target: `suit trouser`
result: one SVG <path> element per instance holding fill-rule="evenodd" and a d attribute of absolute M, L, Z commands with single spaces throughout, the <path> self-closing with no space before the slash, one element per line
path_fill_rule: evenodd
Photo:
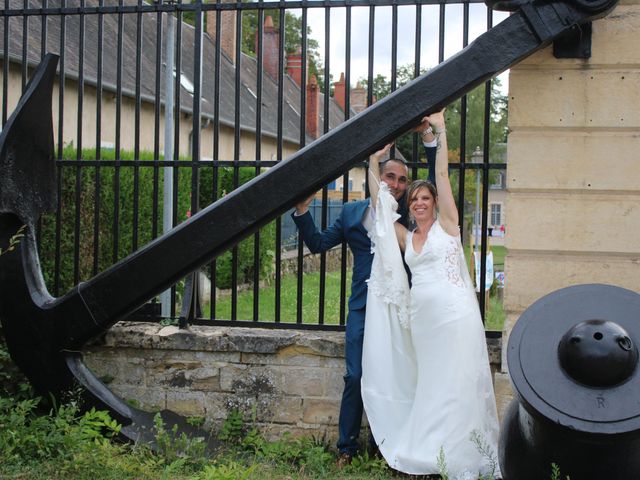
<path fill-rule="evenodd" d="M 339 419 L 339 438 L 337 446 L 340 452 L 354 455 L 358 449 L 358 439 L 362 421 L 363 405 L 361 394 L 362 359 L 365 314 L 365 308 L 357 310 L 350 310 L 347 319 L 345 342 L 345 351 L 346 373 L 344 377 L 345 385 L 341 403 Z"/>

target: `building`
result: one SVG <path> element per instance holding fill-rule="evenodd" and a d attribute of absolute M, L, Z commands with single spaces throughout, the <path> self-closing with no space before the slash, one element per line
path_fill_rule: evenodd
<path fill-rule="evenodd" d="M 0 72 L 7 87 L 0 92 L 5 118 L 15 107 L 30 73 L 45 52 L 62 53 L 59 68 L 64 74 L 54 87 L 53 113 L 55 142 L 83 148 L 95 147 L 164 152 L 165 71 L 166 67 L 167 15 L 153 12 L 138 15 L 96 14 L 46 16 L 46 35 L 42 35 L 43 17 L 32 16 L 25 23 L 22 17 L 9 17 L 9 34 L 4 33 L 5 23 L 0 21 L 0 39 L 9 38 L 7 45 L 0 41 Z M 323 94 L 314 77 L 303 82 L 300 73 L 301 57 L 300 52 L 286 56 L 286 73 L 282 77 L 282 102 L 278 97 L 278 64 L 279 34 L 270 17 L 266 17 L 263 32 L 264 59 L 263 64 L 261 108 L 257 109 L 259 76 L 256 58 L 241 53 L 239 65 L 235 65 L 235 11 L 222 12 L 220 68 L 216 71 L 215 12 L 208 12 L 207 30 L 202 38 L 200 158 L 223 161 L 242 160 L 276 161 L 285 158 L 322 134 L 326 113 L 330 130 L 345 121 L 344 80 L 341 97 L 330 98 L 325 112 Z M 183 158 L 192 156 L 194 96 L 197 83 L 194 74 L 196 43 L 194 27 L 183 22 L 177 27 L 180 48 L 176 50 L 176 61 L 179 71 L 179 91 L 175 96 L 176 122 L 173 148 Z M 363 197 L 362 182 L 354 177 L 354 189 L 359 189 L 357 198 Z M 354 99 L 364 88 L 351 91 L 356 106 L 365 99 Z M 11 8 L 23 9 L 22 1 L 10 0 Z M 57 8 L 59 0 L 50 0 L 48 8 Z M 88 0 L 87 7 L 97 6 L 97 0 Z M 301 109 L 303 87 L 306 106 Z M 277 125 L 280 116 L 282 120 L 280 132 Z M 307 113 L 301 122 L 301 111 Z M 359 178 L 365 174 L 353 173 Z M 174 80 L 178 74 L 174 67 Z"/>

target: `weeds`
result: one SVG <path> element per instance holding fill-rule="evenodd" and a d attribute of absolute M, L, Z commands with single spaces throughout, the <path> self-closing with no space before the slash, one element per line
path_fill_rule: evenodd
<path fill-rule="evenodd" d="M 22 225 L 17 231 L 9 240 L 8 246 L 4 249 L 0 247 L 0 256 L 5 254 L 14 250 L 20 242 L 24 235 L 25 230 L 27 225 Z"/>
<path fill-rule="evenodd" d="M 553 480 L 563 480 L 561 476 L 561 472 L 559 467 L 556 463 L 552 463 L 551 466 L 551 475 L 550 479 Z M 570 480 L 570 476 L 566 476 L 565 480 Z"/>
<path fill-rule="evenodd" d="M 441 476 L 441 480 L 449 480 L 448 474 L 447 471 L 447 466 L 445 456 L 444 449 L 442 446 L 440 449 L 436 460 L 440 476 Z"/>
<path fill-rule="evenodd" d="M 354 473 L 358 472 L 377 473 L 391 473 L 390 469 L 384 459 L 380 457 L 370 456 L 366 449 L 364 452 L 354 457 L 351 464 L 346 467 L 344 471 Z"/>
<path fill-rule="evenodd" d="M 159 415 L 155 417 L 157 452 L 144 445 L 123 445 L 114 441 L 120 430 L 120 425 L 105 412 L 93 409 L 82 414 L 73 399 L 43 415 L 36 413 L 41 404 L 37 398 L 21 400 L 0 397 L 0 478 L 59 479 L 96 480 L 156 479 L 179 480 L 260 480 L 266 478 L 277 480 L 309 480 L 313 479 L 340 480 L 378 480 L 398 478 L 382 458 L 372 457 L 367 452 L 353 458 L 353 462 L 342 470 L 336 470 L 334 453 L 330 451 L 326 438 L 296 437 L 286 434 L 276 441 L 268 441 L 258 429 L 253 416 L 247 421 L 239 411 L 232 412 L 219 430 L 219 438 L 224 438 L 226 448 L 211 459 L 206 456 L 204 440 L 177 434 L 176 430 L 166 426 Z M 497 467 L 494 453 L 478 435 L 473 435 L 472 440 L 480 451 Z M 437 463 L 442 480 L 450 480 L 444 450 L 440 448 Z M 558 466 L 552 463 L 550 480 L 570 480 L 569 476 L 563 477 Z M 491 475 L 479 478 L 483 480 L 493 479 Z"/>
<path fill-rule="evenodd" d="M 489 475 L 480 475 L 479 480 L 494 480 L 496 472 L 498 469 L 498 461 L 496 455 L 496 453 L 491 446 L 476 429 L 471 432 L 470 439 L 475 446 L 479 453 L 487 460 L 490 471 Z"/>
<path fill-rule="evenodd" d="M 165 464 L 173 468 L 178 467 L 192 468 L 204 465 L 207 461 L 206 454 L 206 444 L 204 438 L 198 437 L 189 437 L 183 431 L 179 436 L 177 432 L 179 425 L 174 425 L 171 430 L 167 430 L 159 413 L 154 416 L 154 425 L 156 433 L 156 442 L 158 453 L 163 459 Z"/>

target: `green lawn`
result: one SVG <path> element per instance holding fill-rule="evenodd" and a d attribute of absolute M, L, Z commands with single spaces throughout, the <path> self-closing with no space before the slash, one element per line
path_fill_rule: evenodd
<path fill-rule="evenodd" d="M 302 317 L 302 323 L 315 324 L 319 322 L 319 286 L 320 276 L 318 272 L 303 274 Z M 334 325 L 339 324 L 340 312 L 340 271 L 326 273 L 324 312 L 324 323 Z M 290 323 L 295 323 L 297 318 L 297 277 L 293 275 L 287 275 L 282 278 L 281 287 L 281 322 Z M 275 288 L 273 284 L 259 290 L 259 320 L 271 322 L 275 320 Z M 491 330 L 502 330 L 505 315 L 503 311 L 501 302 L 491 297 L 486 315 L 486 329 Z M 244 320 L 253 320 L 253 290 L 238 293 L 237 310 L 237 319 Z M 231 297 L 225 297 L 217 301 L 214 318 L 221 319 L 231 319 Z M 351 272 L 348 270 L 346 281 L 346 298 L 350 295 Z M 210 309 L 208 303 L 204 308 L 204 318 L 209 318 Z"/>
<path fill-rule="evenodd" d="M 302 303 L 302 321 L 309 324 L 318 323 L 319 319 L 319 306 L 320 276 L 318 272 L 303 274 Z M 338 324 L 340 313 L 340 284 L 341 276 L 339 271 L 326 272 L 324 311 L 324 324 Z M 281 281 L 281 311 L 280 322 L 295 323 L 297 319 L 297 296 L 298 288 L 296 275 L 285 275 Z M 270 285 L 259 290 L 259 307 L 258 320 L 263 321 L 275 321 L 275 285 Z M 238 293 L 237 310 L 237 319 L 246 320 L 253 320 L 253 310 L 254 296 L 252 290 Z M 214 317 L 220 319 L 231 319 L 231 296 L 218 299 Z M 351 271 L 346 271 L 346 298 L 350 296 Z M 204 309 L 204 317 L 208 319 L 210 310 L 207 304 Z"/>

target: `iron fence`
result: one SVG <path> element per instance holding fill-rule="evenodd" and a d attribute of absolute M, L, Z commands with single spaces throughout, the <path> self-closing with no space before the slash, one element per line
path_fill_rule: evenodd
<path fill-rule="evenodd" d="M 77 283 L 90 278 L 186 219 L 190 214 L 224 196 L 379 99 L 468 44 L 472 37 L 494 25 L 494 13 L 477 1 L 350 0 L 267 2 L 204 2 L 121 0 L 5 0 L 0 15 L 0 55 L 2 63 L 2 126 L 6 122 L 34 68 L 47 51 L 60 55 L 58 81 L 53 111 L 58 190 L 57 211 L 43 217 L 38 227 L 39 250 L 45 279 L 53 295 L 58 296 Z M 288 220 L 278 219 L 202 269 L 212 286 L 202 298 L 206 309 L 177 309 L 180 299 L 189 295 L 182 283 L 171 288 L 164 313 L 151 308 L 157 318 L 188 317 L 189 322 L 331 329 L 344 327 L 349 278 L 347 245 L 339 247 L 340 269 L 328 273 L 326 254 L 320 255 L 317 278 L 303 275 L 304 249 L 300 238 L 294 238 L 295 274 L 283 272 L 283 250 L 292 237 L 287 229 Z M 451 165 L 457 193 L 463 239 L 469 237 L 476 193 L 479 200 L 481 243 L 486 246 L 491 176 L 506 167 L 497 146 L 504 140 L 505 100 L 495 83 L 490 82 L 463 98 L 448 112 L 452 135 Z M 361 167 L 357 167 L 319 192 L 317 224 L 325 229 L 332 220 L 330 198 L 343 203 L 367 194 Z M 410 134 L 397 143 L 397 151 L 407 159 L 413 177 L 426 176 L 417 135 Z M 471 161 L 474 147 L 480 147 L 480 162 Z M 304 298 L 305 289 L 317 292 L 316 298 Z M 482 180 L 471 196 L 477 174 Z M 481 309 L 484 315 L 486 299 L 480 296 Z M 188 290 L 199 282 L 186 282 Z"/>

